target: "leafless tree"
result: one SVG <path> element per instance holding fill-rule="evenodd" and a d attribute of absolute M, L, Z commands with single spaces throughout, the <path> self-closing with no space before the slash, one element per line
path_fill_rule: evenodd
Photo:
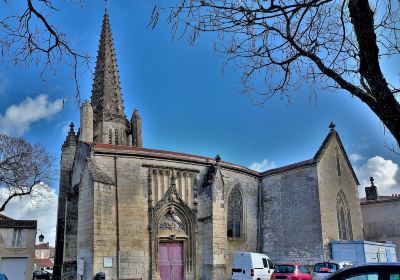
<path fill-rule="evenodd" d="M 168 10 L 169 16 L 167 22 L 171 25 L 173 37 L 188 34 L 189 41 L 193 45 L 201 32 L 217 32 L 219 37 L 215 45 L 216 50 L 224 55 L 228 62 L 233 61 L 239 70 L 246 93 L 256 92 L 261 95 L 262 102 L 277 94 L 285 96 L 290 100 L 291 91 L 298 89 L 304 81 L 315 83 L 313 88 L 321 87 L 334 90 L 342 89 L 364 102 L 381 120 L 400 145 L 400 106 L 396 98 L 400 90 L 399 81 L 388 81 L 381 69 L 382 60 L 398 57 L 400 53 L 400 27 L 399 0 L 374 0 L 372 5 L 366 0 L 177 0 L 178 4 L 171 7 L 155 6 L 151 18 L 150 25 L 154 28 L 158 21 L 161 10 Z M 255 84 L 260 78 L 264 80 L 265 86 L 262 91 L 257 91 Z"/>
<path fill-rule="evenodd" d="M 46 183 L 53 178 L 54 173 L 52 169 L 52 165 L 53 161 L 51 156 L 47 153 L 44 147 L 38 144 L 33 146 L 22 138 L 11 137 L 0 133 L 0 212 L 4 211 L 7 204 L 13 199 L 24 196 L 29 196 L 33 204 L 38 203 L 42 199 L 46 199 L 50 194 L 50 189 Z"/>
<path fill-rule="evenodd" d="M 19 65 L 30 66 L 37 66 L 41 71 L 41 78 L 44 79 L 44 73 L 48 70 L 56 71 L 55 65 L 59 62 L 65 63 L 72 68 L 76 89 L 76 97 L 79 104 L 80 98 L 78 75 L 79 66 L 83 66 L 85 70 L 88 68 L 90 57 L 81 53 L 74 49 L 68 41 L 65 34 L 58 30 L 49 20 L 49 14 L 60 12 L 53 4 L 54 0 L 24 0 L 20 1 L 0 0 L 2 3 L 0 7 L 6 13 L 10 13 L 0 19 L 0 43 L 2 58 Z M 82 1 L 76 0 L 70 0 L 79 4 Z"/>

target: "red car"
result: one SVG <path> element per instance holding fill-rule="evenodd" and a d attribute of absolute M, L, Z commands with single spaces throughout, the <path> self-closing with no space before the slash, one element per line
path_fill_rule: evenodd
<path fill-rule="evenodd" d="M 271 277 L 271 280 L 279 280 L 283 279 L 288 280 L 311 280 L 312 278 L 311 273 L 304 265 L 295 263 L 287 263 L 283 264 L 279 264 L 275 266 L 275 269 Z"/>

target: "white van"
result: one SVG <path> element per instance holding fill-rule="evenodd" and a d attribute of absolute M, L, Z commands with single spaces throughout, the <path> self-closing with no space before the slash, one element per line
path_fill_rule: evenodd
<path fill-rule="evenodd" d="M 272 262 L 267 255 L 258 253 L 244 252 L 238 252 L 233 255 L 232 272 L 232 280 L 248 280 L 252 279 L 257 280 L 269 280 L 271 276 L 274 271 L 274 266 Z"/>

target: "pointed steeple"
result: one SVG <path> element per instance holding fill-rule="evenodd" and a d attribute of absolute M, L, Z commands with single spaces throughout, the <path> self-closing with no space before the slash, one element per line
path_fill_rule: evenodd
<path fill-rule="evenodd" d="M 117 62 L 113 42 L 108 13 L 106 8 L 103 19 L 96 65 L 94 77 L 91 101 L 91 105 L 93 109 L 93 142 L 98 143 L 105 143 L 123 145 L 127 144 L 127 137 L 126 133 L 129 123 L 125 116 L 119 78 Z"/>
<path fill-rule="evenodd" d="M 111 30 L 107 10 L 105 10 L 102 25 L 100 40 L 94 77 L 91 104 L 93 108 L 94 117 L 96 121 L 104 120 L 106 121 L 117 118 L 125 119 L 124 111 L 118 72 L 117 61 L 114 48 Z"/>

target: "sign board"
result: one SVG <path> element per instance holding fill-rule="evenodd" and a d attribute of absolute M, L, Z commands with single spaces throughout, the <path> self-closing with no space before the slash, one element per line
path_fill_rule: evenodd
<path fill-rule="evenodd" d="M 103 260 L 103 267 L 107 268 L 108 267 L 113 267 L 113 258 L 111 257 L 104 257 Z"/>
<path fill-rule="evenodd" d="M 77 275 L 80 276 L 84 275 L 84 260 L 83 258 L 79 258 L 77 262 Z"/>

